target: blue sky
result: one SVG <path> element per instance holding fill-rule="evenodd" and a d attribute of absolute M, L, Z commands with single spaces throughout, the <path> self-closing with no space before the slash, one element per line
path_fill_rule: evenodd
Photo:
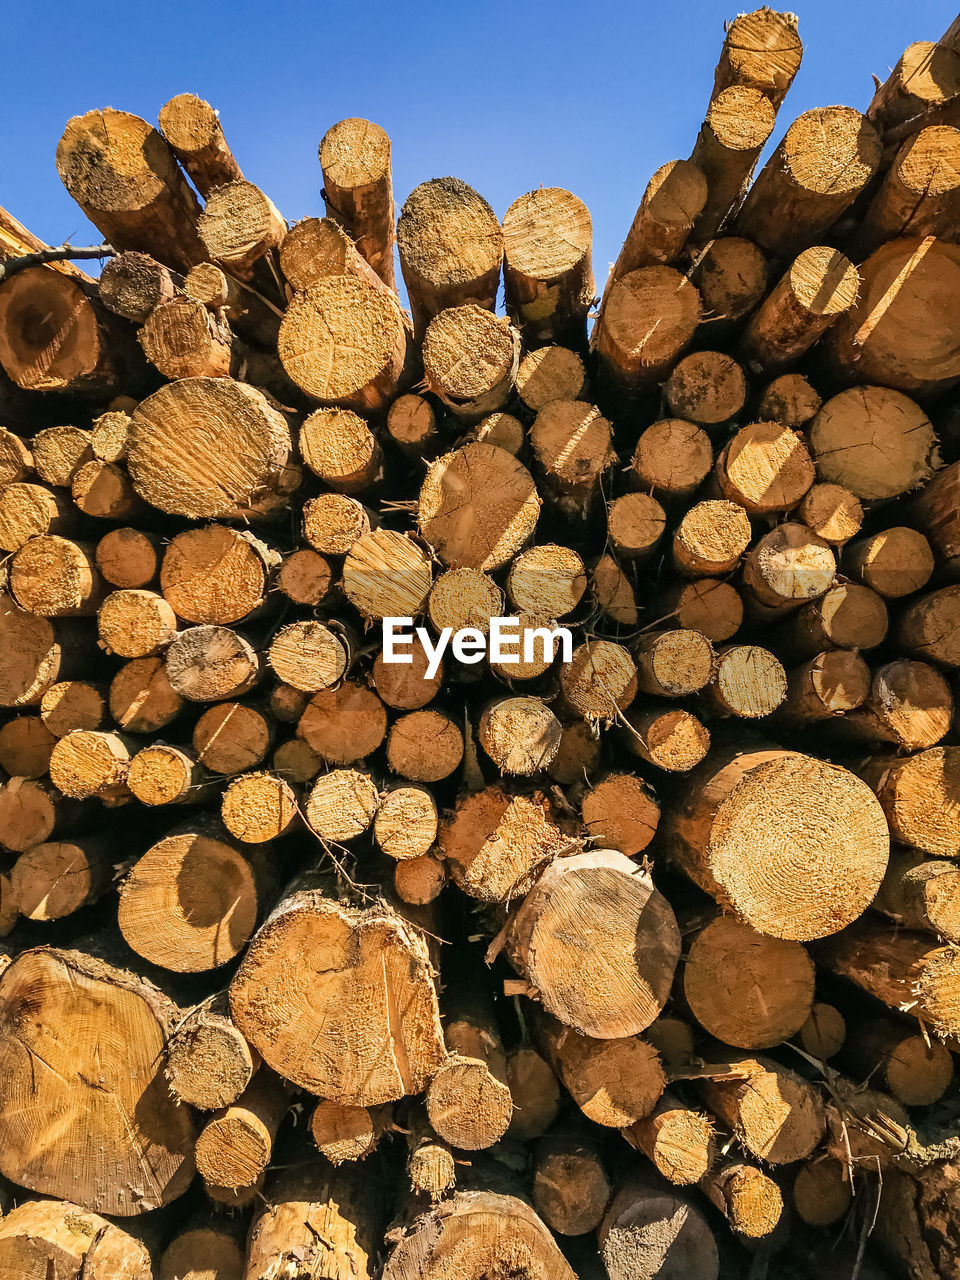
<path fill-rule="evenodd" d="M 446 4 L 433 0 L 333 4 L 281 1 L 265 3 L 101 2 L 92 8 L 38 0 L 28 18 L 8 21 L 0 100 L 0 202 L 49 242 L 100 240 L 59 183 L 53 158 L 67 117 L 104 105 L 123 108 L 155 122 L 160 105 L 177 92 L 194 91 L 218 108 L 228 139 L 247 177 L 264 188 L 289 221 L 322 211 L 317 145 L 327 126 L 348 115 L 378 121 L 392 136 L 394 185 L 398 205 L 419 181 L 450 174 L 478 188 L 501 217 L 512 199 L 540 184 L 566 186 L 585 199 L 594 217 L 594 267 L 600 280 L 616 255 L 648 178 L 661 162 L 689 155 L 708 99 L 725 21 L 746 5 L 743 0 L 696 0 L 686 3 L 548 0 Z M 939 37 L 956 14 L 956 0 L 794 0 L 805 50 L 801 70 L 781 110 L 773 142 L 804 109 L 838 103 L 864 108 L 872 93 L 872 73 L 883 78 L 908 42 Z"/>

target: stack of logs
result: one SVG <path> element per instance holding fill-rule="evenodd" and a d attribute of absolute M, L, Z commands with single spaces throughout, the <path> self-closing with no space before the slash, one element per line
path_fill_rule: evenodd
<path fill-rule="evenodd" d="M 424 181 L 394 214 L 388 135 L 365 119 L 335 123 L 319 145 L 327 216 L 288 222 L 240 169 L 211 106 L 185 93 L 162 107 L 158 126 L 113 108 L 71 118 L 56 150 L 59 177 L 106 242 L 99 281 L 0 216 L 0 706 L 0 966 L 0 1274 L 20 1280 L 572 1280 L 715 1280 L 720 1275 L 960 1277 L 960 1114 L 952 1054 L 960 1051 L 960 762 L 952 686 L 960 661 L 960 345 L 960 19 L 940 41 L 911 44 L 864 111 L 834 106 L 802 113 L 750 183 L 802 56 L 795 17 L 763 9 L 731 22 L 691 158 L 667 162 L 652 176 L 600 298 L 595 297 L 589 210 L 566 189 L 522 194 L 502 218 L 459 178 Z M 535 643 L 519 662 L 484 655 L 484 633 L 505 616 Z M 401 616 L 426 628 L 402 665 L 385 660 L 380 621 Z M 474 628 L 472 663 L 428 654 L 443 629 Z M 545 652 L 542 631 L 560 625 L 574 636 L 568 659 Z"/>

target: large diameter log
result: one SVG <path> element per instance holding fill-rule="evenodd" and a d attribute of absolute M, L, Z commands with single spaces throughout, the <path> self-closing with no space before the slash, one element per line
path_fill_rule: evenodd
<path fill-rule="evenodd" d="M 739 15 L 727 25 L 722 51 L 715 72 L 713 98 L 730 85 L 745 85 L 759 90 L 769 97 L 775 108 L 779 107 L 791 85 L 801 62 L 803 46 L 798 33 L 796 14 L 779 12 L 765 6 L 757 10 Z"/>
<path fill-rule="evenodd" d="M 374 1105 L 422 1090 L 445 1056 L 434 982 L 423 937 L 386 907 L 360 911 L 324 897 L 318 890 L 303 890 L 285 898 L 254 937 L 230 986 L 231 1013 L 237 1026 L 273 1070 L 314 1093 L 350 1105 Z M 300 957 L 292 974 L 289 956 Z"/>
<path fill-rule="evenodd" d="M 858 539 L 845 548 L 843 555 L 843 567 L 845 572 L 885 598 L 896 598 L 911 594 L 925 586 L 935 568 L 934 556 L 929 543 L 922 533 L 907 526 L 895 526 Z M 937 475 L 924 490 L 918 503 L 918 507 L 931 495 L 951 468 L 946 468 L 944 472 Z"/>
<path fill-rule="evenodd" d="M 667 418 L 654 423 L 641 433 L 636 446 L 631 465 L 633 483 L 666 501 L 691 495 L 703 482 L 713 466 L 713 452 L 708 435 L 696 424 L 681 419 Z"/>
<path fill-rule="evenodd" d="M 757 541 L 744 558 L 742 578 L 744 585 L 759 604 L 773 610 L 787 609 L 822 596 L 828 591 L 835 579 L 836 563 L 832 548 L 800 523 L 790 521 L 779 525 Z"/>
<path fill-rule="evenodd" d="M 736 1137 L 743 1147 L 758 1159 L 777 1165 L 806 1159 L 822 1140 L 825 1126 L 825 1111 L 817 1087 L 794 1072 L 768 1059 L 742 1057 L 712 1068 L 708 1066 L 697 1080 L 697 1087 L 708 1107 Z"/>
<path fill-rule="evenodd" d="M 928 749 L 907 757 L 882 756 L 866 760 L 858 767 L 858 772 L 876 793 L 889 823 L 892 835 L 904 844 L 939 858 L 960 856 L 960 747 L 948 746 Z"/>
<path fill-rule="evenodd" d="M 529 1205 L 514 1196 L 485 1191 L 460 1191 L 410 1222 L 388 1258 L 383 1271 L 383 1280 L 456 1280 L 482 1280 L 507 1266 L 529 1280 L 575 1280 L 575 1274 L 563 1257 L 546 1226 Z"/>
<path fill-rule="evenodd" d="M 180 632 L 166 651 L 163 661 L 164 670 L 171 689 L 178 697 L 197 702 L 216 701 L 240 697 L 251 689 L 261 673 L 260 656 L 243 636 L 229 628 L 207 625 L 192 627 Z"/>
<path fill-rule="evenodd" d="M 527 896 L 511 923 L 507 945 L 513 964 L 534 987 L 547 1010 L 565 1024 L 600 1039 L 635 1035 L 643 1030 L 658 1016 L 666 999 L 679 955 L 679 934 L 671 908 L 635 864 L 619 852 L 600 850 L 562 858 L 550 865 Z M 580 939 L 584 918 L 591 919 L 591 937 L 598 963 L 611 978 L 602 984 L 595 983 L 593 967 L 588 972 L 572 959 L 582 946 Z"/>
<path fill-rule="evenodd" d="M 700 1210 L 676 1192 L 650 1180 L 635 1178 L 622 1186 L 616 1193 L 598 1232 L 600 1250 L 609 1280 L 711 1280 L 717 1280 L 719 1269 L 717 1246 L 711 1228 Z"/>
<path fill-rule="evenodd" d="M 28 391 L 68 391 L 108 398 L 122 387 L 141 382 L 145 368 L 131 332 L 102 307 L 92 288 L 41 265 L 19 271 L 3 282 L 0 292 L 0 364 L 15 384 Z"/>
<path fill-rule="evenodd" d="M 741 340 L 741 349 L 748 363 L 770 373 L 779 373 L 801 358 L 836 320 L 854 305 L 859 287 L 859 277 L 856 269 L 845 255 L 827 246 L 812 246 L 799 254 L 749 321 Z"/>
<path fill-rule="evenodd" d="M 750 1049 L 770 1048 L 794 1036 L 809 1017 L 814 995 L 813 963 L 800 943 L 766 936 L 728 916 L 720 916 L 700 931 L 693 940 L 683 970 L 684 996 L 698 1022 L 712 1035 L 727 1044 Z"/>
<path fill-rule="evenodd" d="M 650 266 L 631 271 L 615 281 L 607 293 L 602 316 L 594 328 L 592 342 L 599 356 L 601 368 L 615 388 L 630 394 L 641 391 L 660 381 L 689 344 L 700 318 L 700 296 L 695 286 L 675 269 L 665 266 Z"/>
<path fill-rule="evenodd" d="M 538 1044 L 572 1098 L 587 1119 L 606 1128 L 624 1128 L 651 1114 L 665 1087 L 665 1074 L 656 1050 L 640 1037 L 597 1039 L 585 1035 L 551 1018 L 541 1016 L 536 1020 L 535 1033 Z"/>
<path fill-rule="evenodd" d="M 113 879 L 113 860 L 108 845 L 94 838 L 80 841 L 60 840 L 35 844 L 20 854 L 10 876 L 12 890 L 22 918 L 42 921 L 59 919 L 95 901 L 107 891 Z"/>
<path fill-rule="evenodd" d="M 857 709 L 867 700 L 870 688 L 870 670 L 858 653 L 840 649 L 822 652 L 788 674 L 788 693 L 782 708 L 784 717 L 804 725 L 832 718 Z"/>
<path fill-rule="evenodd" d="M 926 663 L 902 659 L 885 664 L 874 672 L 869 698 L 861 709 L 844 717 L 840 724 L 844 731 L 859 739 L 872 743 L 891 743 L 907 751 L 916 751 L 936 746 L 950 729 L 953 716 L 953 697 L 948 683 L 938 671 Z"/>
<path fill-rule="evenodd" d="M 465 183 L 455 178 L 438 178 L 421 184 L 406 199 L 396 229 L 402 274 L 407 288 L 417 334 L 421 336 L 431 318 L 447 307 L 473 302 L 490 309 L 494 308 L 503 253 L 503 236 L 500 225 L 487 201 Z"/>
<path fill-rule="evenodd" d="M 409 333 L 398 303 L 389 295 L 355 276 L 326 277 L 293 298 L 281 325 L 277 348 L 286 372 L 303 391 L 322 403 L 371 412 L 383 411 L 395 396 L 408 367 L 410 356 Z"/>
<path fill-rule="evenodd" d="M 941 1037 L 955 1036 L 960 1030 L 960 1007 L 957 951 L 956 947 L 939 945 L 927 934 L 895 929 L 890 923 L 866 918 L 856 922 L 841 933 L 817 946 L 817 958 L 829 968 L 895 1011 L 907 1012 Z"/>
<path fill-rule="evenodd" d="M 269 575 L 279 562 L 279 555 L 249 533 L 213 524 L 178 533 L 165 548 L 160 568 L 160 588 L 164 598 L 180 619 L 193 624 L 226 625 L 243 619 L 263 605 L 268 587 Z"/>
<path fill-rule="evenodd" d="M 566 341 L 572 346 L 582 346 L 585 338 L 587 313 L 595 295 L 592 265 L 592 222 L 589 211 L 580 198 L 560 187 L 541 187 L 518 198 L 509 206 L 503 220 L 505 301 L 508 310 L 529 342 Z"/>
<path fill-rule="evenodd" d="M 264 492 L 276 493 L 289 484 L 292 443 L 288 421 L 257 389 L 228 378 L 189 378 L 163 387 L 138 405 L 131 419 L 127 464 L 138 495 L 162 511 L 194 519 L 237 516 L 255 509 Z"/>
<path fill-rule="evenodd" d="M 58 1200 L 24 1202 L 5 1216 L 0 1224 L 0 1267 L 11 1280 L 27 1280 L 31 1277 L 48 1277 L 52 1280 L 105 1280 L 152 1280 L 150 1256 L 144 1244 L 98 1214 L 87 1211 L 76 1204 Z"/>
<path fill-rule="evenodd" d="M 932 237 L 893 240 L 880 247 L 860 266 L 861 288 L 857 304 L 832 328 L 825 341 L 826 353 L 832 367 L 845 382 L 874 383 L 925 396 L 950 387 L 960 378 L 960 345 L 956 337 L 956 301 L 960 296 L 960 247 Z"/>
<path fill-rule="evenodd" d="M 422 350 L 426 386 L 461 420 L 472 423 L 503 407 L 512 391 L 517 375 L 520 350 L 519 334 L 506 320 L 496 317 L 485 308 L 472 304 L 445 309 L 431 320 L 424 336 Z"/>
<path fill-rule="evenodd" d="M 611 425 L 596 407 L 583 401 L 552 401 L 539 412 L 530 432 L 530 443 L 537 463 L 543 474 L 549 495 L 562 513 L 574 519 L 584 519 L 599 496 L 602 479 L 615 459 Z"/>
<path fill-rule="evenodd" d="M 228 962 L 241 951 L 254 930 L 267 888 L 250 859 L 231 845 L 195 827 L 180 834 L 172 834 L 157 842 L 135 863 L 122 887 L 118 917 L 121 932 L 131 949 L 151 963 L 176 972 L 203 972 Z"/>
<path fill-rule="evenodd" d="M 543 861 L 558 854 L 568 841 L 554 821 L 548 800 L 540 793 L 513 796 L 495 785 L 459 798 L 451 815 L 441 823 L 438 840 L 450 875 L 462 892 L 481 901 L 502 902 L 529 888 L 532 878 Z"/>
<path fill-rule="evenodd" d="M 937 461 L 934 428 L 916 401 L 885 386 L 861 386 L 842 391 L 825 402 L 810 426 L 808 436 L 820 480 L 841 484 L 861 500 L 891 499 L 916 488 L 931 478 Z"/>
<path fill-rule="evenodd" d="M 169 147 L 159 133 L 138 116 L 106 107 L 69 120 L 57 148 L 57 171 L 70 194 L 115 250 L 139 249 L 174 267 L 186 269 L 207 257 L 197 233 L 198 204 Z"/>
<path fill-rule="evenodd" d="M 268 1185 L 250 1227 L 243 1280 L 295 1277 L 348 1277 L 352 1280 L 372 1280 L 377 1273 L 376 1258 L 386 1214 L 386 1203 L 367 1173 L 351 1167 L 334 1171 L 324 1160 L 283 1170 Z"/>
<path fill-rule="evenodd" d="M 934 235 L 955 242 L 960 232 L 960 130 L 947 125 L 925 127 L 902 145 L 865 214 L 857 235 L 857 245 L 862 257 L 871 253 L 882 244 L 893 238 Z"/>
<path fill-rule="evenodd" d="M 694 422 L 707 428 L 721 424 L 736 416 L 742 409 L 746 395 L 746 383 L 741 366 L 729 356 L 715 351 L 699 351 L 684 357 L 672 371 L 664 387 L 664 393 L 669 410 L 677 418 Z"/>
<path fill-rule="evenodd" d="M 233 275 L 245 280 L 254 279 L 256 265 L 281 243 L 286 234 L 286 222 L 264 192 L 241 177 L 211 192 L 196 226 L 204 247 L 203 259 L 212 261 Z"/>
<path fill-rule="evenodd" d="M 736 219 L 735 232 L 752 240 L 767 251 L 785 257 L 821 240 L 878 170 L 881 157 L 881 142 L 873 125 L 860 113 L 849 107 L 828 107 L 806 111 L 793 122 L 781 143 L 757 177 Z"/>
<path fill-rule="evenodd" d="M 694 234 L 700 244 L 714 235 L 740 199 L 762 150 L 774 127 L 776 111 L 768 97 L 758 89 L 740 85 L 734 85 L 716 94 L 711 101 L 690 159 L 701 171 L 706 179 L 708 193 L 705 205 L 694 225 Z"/>
<path fill-rule="evenodd" d="M 803 438 L 794 429 L 775 422 L 756 422 L 741 428 L 726 445 L 717 460 L 716 467 L 720 489 L 726 498 L 741 505 L 752 515 L 766 515 L 790 510 L 797 506 L 814 481 L 815 469 Z"/>
<path fill-rule="evenodd" d="M 137 1215 L 174 1200 L 186 1190 L 193 1176 L 193 1113 L 175 1104 L 162 1077 L 165 1042 L 178 1017 L 176 1007 L 149 982 L 82 953 L 44 947 L 22 952 L 0 977 L 0 1098 L 0 1170 L 41 1195 L 71 1195 L 93 1210 L 124 1216 Z M 22 1069 L 25 1061 L 43 1061 L 43 1072 Z M 48 1142 L 51 1122 L 58 1127 L 55 1147 Z"/>
<path fill-rule="evenodd" d="M 324 183 L 324 198 L 328 216 L 342 225 L 353 240 L 358 251 L 388 288 L 394 288 L 394 207 L 391 170 L 391 144 L 387 133 L 373 122 L 360 118 L 348 118 L 332 126 L 325 134 L 319 146 L 319 157 Z"/>
<path fill-rule="evenodd" d="M 641 267 L 671 264 L 679 258 L 707 197 L 707 183 L 701 171 L 691 161 L 675 160 L 662 165 L 651 177 L 610 277 L 606 290 L 620 277 Z"/>
<path fill-rule="evenodd" d="M 418 517 L 420 531 L 445 564 L 491 571 L 507 563 L 532 535 L 539 515 L 540 500 L 530 473 L 516 458 L 495 446 L 477 442 L 445 455 L 431 465 L 419 494 Z"/>
<path fill-rule="evenodd" d="M 818 598 L 807 603 L 784 624 L 778 639 L 790 659 L 808 659 L 831 649 L 864 651 L 878 646 L 886 638 L 889 622 L 888 612 L 882 597 L 870 588 L 854 583 L 838 583 Z"/>
<path fill-rule="evenodd" d="M 843 768 L 790 751 L 751 751 L 709 759 L 691 779 L 684 800 L 666 821 L 671 852 L 677 864 L 706 892 L 758 931 L 779 938 L 803 941 L 834 933 L 858 917 L 874 897 L 885 872 L 889 851 L 889 834 L 882 810 L 867 785 Z"/>
<path fill-rule="evenodd" d="M 947 102 L 960 92 L 960 58 L 954 49 L 931 41 L 916 41 L 907 47 L 888 78 L 877 88 L 866 114 L 880 128 L 886 130 L 905 122 Z"/>
<path fill-rule="evenodd" d="M 334 491 L 351 494 L 361 493 L 375 485 L 382 476 L 382 455 L 377 440 L 363 419 L 350 409 L 317 409 L 302 422 L 299 439 L 300 450 L 306 465 Z"/>
<path fill-rule="evenodd" d="M 210 104 L 193 94 L 182 93 L 169 100 L 159 110 L 158 121 L 164 136 L 202 196 L 206 198 L 218 187 L 242 178 L 242 173 L 227 144 L 219 119 L 218 113 Z"/>

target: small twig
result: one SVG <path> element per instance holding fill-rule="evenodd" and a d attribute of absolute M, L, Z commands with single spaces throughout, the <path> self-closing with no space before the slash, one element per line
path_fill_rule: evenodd
<path fill-rule="evenodd" d="M 58 261 L 102 258 L 114 256 L 116 251 L 107 242 L 96 246 L 77 247 L 66 243 L 60 246 L 48 248 L 5 261 L 0 263 L 0 282 L 29 267 Z"/>

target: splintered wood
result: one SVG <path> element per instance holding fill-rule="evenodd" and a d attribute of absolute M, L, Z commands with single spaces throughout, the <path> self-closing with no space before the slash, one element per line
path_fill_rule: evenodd
<path fill-rule="evenodd" d="M 227 120 L 193 92 L 171 97 L 152 124 L 112 107 L 73 117 L 56 148 L 56 172 L 107 244 L 97 281 L 0 210 L 0 1273 L 19 1280 L 708 1280 L 766 1275 L 960 1280 L 960 1140 L 954 1053 L 960 1050 L 960 755 L 954 718 L 960 630 L 960 27 L 906 48 L 868 101 L 778 117 L 803 55 L 796 16 L 763 8 L 731 20 L 684 156 L 619 179 L 624 241 L 607 276 L 594 254 L 592 215 L 577 193 L 539 182 L 498 210 L 459 176 L 431 176 L 395 199 L 390 135 L 359 116 L 324 123 L 313 213 L 292 226 L 248 170 Z"/>

